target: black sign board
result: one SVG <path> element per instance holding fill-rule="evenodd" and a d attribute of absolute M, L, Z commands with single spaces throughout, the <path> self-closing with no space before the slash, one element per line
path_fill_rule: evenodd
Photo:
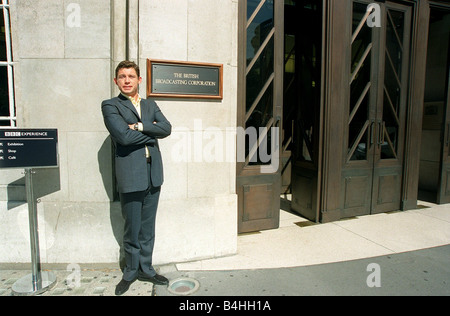
<path fill-rule="evenodd" d="M 196 98 L 223 99 L 223 85 L 222 81 L 223 75 L 223 64 L 194 63 L 174 61 L 148 60 L 147 71 L 147 81 L 148 79 L 147 95 L 151 97 L 163 97 Z"/>
<path fill-rule="evenodd" d="M 23 168 L 58 167 L 58 155 L 57 148 L 58 138 L 56 129 L 0 129 L 0 168 Z"/>

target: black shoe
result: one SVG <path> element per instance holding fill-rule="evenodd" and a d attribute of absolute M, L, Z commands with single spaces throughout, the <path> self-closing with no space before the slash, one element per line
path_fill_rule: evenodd
<path fill-rule="evenodd" d="M 122 295 L 126 292 L 127 292 L 130 286 L 135 280 L 131 281 L 127 281 L 123 279 L 117 284 L 115 291 L 115 295 Z"/>
<path fill-rule="evenodd" d="M 139 272 L 138 275 L 138 279 L 139 281 L 150 282 L 156 285 L 167 285 L 169 284 L 169 280 L 163 276 L 161 275 L 156 274 L 156 275 L 152 277 L 142 272 Z"/>

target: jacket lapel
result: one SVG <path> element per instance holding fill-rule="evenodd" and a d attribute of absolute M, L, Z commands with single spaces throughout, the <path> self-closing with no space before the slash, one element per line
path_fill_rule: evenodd
<path fill-rule="evenodd" d="M 148 117 L 149 105 L 147 101 L 147 99 L 141 99 L 141 111 L 142 121 L 143 119 Z"/>
<path fill-rule="evenodd" d="M 118 97 L 122 105 L 123 105 L 131 110 L 136 116 L 140 121 L 140 117 L 136 109 L 130 100 L 121 94 L 120 93 Z"/>

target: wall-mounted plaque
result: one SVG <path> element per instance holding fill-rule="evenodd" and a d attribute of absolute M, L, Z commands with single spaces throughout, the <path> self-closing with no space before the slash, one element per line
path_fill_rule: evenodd
<path fill-rule="evenodd" d="M 153 60 L 148 59 L 147 64 L 147 97 L 191 98 L 204 99 L 223 99 L 223 65 L 221 64 L 183 62 L 177 61 Z"/>

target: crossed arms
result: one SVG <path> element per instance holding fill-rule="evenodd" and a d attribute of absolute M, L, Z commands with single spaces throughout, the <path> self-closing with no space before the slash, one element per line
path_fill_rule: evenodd
<path fill-rule="evenodd" d="M 132 122 L 127 122 L 118 110 L 117 106 L 105 100 L 102 104 L 102 111 L 105 124 L 113 139 L 122 146 L 145 145 L 155 145 L 156 139 L 165 138 L 171 134 L 171 124 L 165 117 L 157 105 L 155 111 L 153 122 L 142 120 L 142 131 L 138 131 L 133 129 L 134 123 Z"/>

